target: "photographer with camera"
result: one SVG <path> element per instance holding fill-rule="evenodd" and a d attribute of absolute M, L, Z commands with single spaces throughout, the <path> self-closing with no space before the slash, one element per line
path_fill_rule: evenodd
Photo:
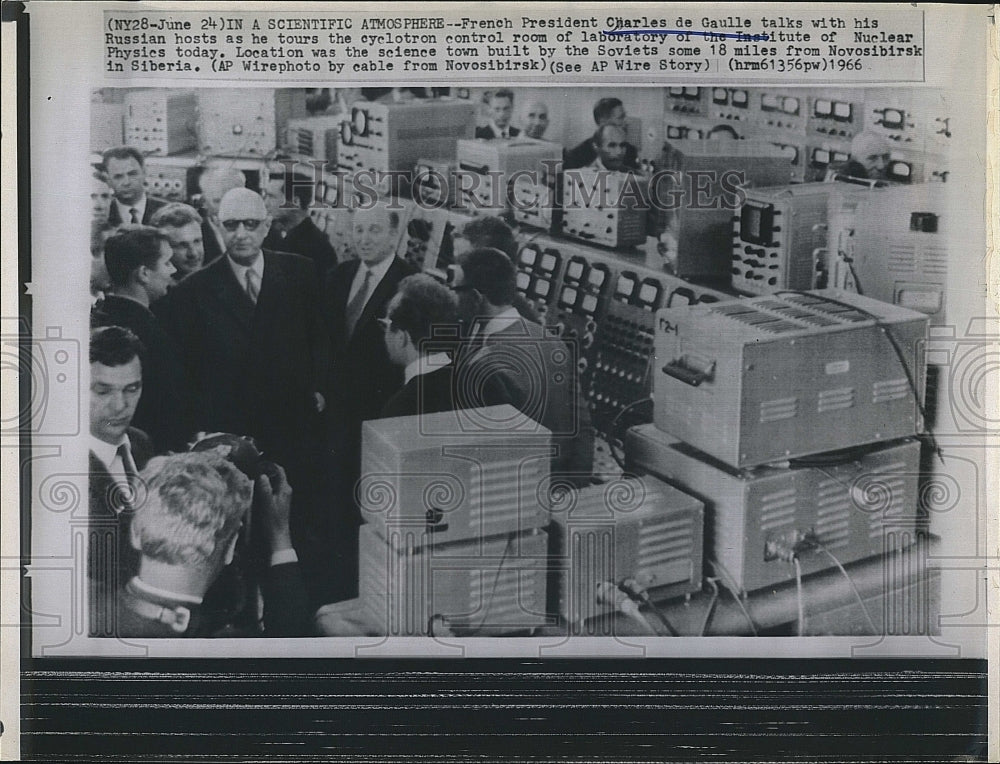
<path fill-rule="evenodd" d="M 136 511 L 131 526 L 131 543 L 140 555 L 138 572 L 118 594 L 118 637 L 306 636 L 310 631 L 310 615 L 289 528 L 292 491 L 281 466 L 262 461 L 254 448 L 248 460 L 244 439 L 217 435 L 218 444 L 202 450 L 153 458 L 141 474 L 146 498 Z M 241 587 L 242 577 L 236 576 L 237 585 L 217 585 L 236 557 L 258 545 L 242 537 L 248 533 L 252 515 L 257 517 L 256 542 L 264 543 L 270 558 L 260 578 L 260 595 L 263 605 L 262 620 L 244 618 L 247 602 L 256 598 L 255 586 Z M 252 560 L 243 559 L 243 566 L 253 566 Z"/>

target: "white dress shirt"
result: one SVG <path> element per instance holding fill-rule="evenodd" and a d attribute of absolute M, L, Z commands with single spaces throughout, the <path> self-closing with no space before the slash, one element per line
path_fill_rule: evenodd
<path fill-rule="evenodd" d="M 365 273 L 370 270 L 372 274 L 369 284 L 368 294 L 365 300 L 365 306 L 379 284 L 386 275 L 395 257 L 391 254 L 379 263 L 369 267 L 362 261 L 352 282 L 346 305 L 349 305 L 360 289 L 364 281 Z M 362 313 L 365 307 L 362 306 Z"/>
<path fill-rule="evenodd" d="M 408 383 L 417 376 L 424 375 L 432 372 L 449 365 L 452 361 L 451 357 L 446 352 L 439 352 L 421 356 L 408 363 L 404 370 L 404 384 Z"/>
<path fill-rule="evenodd" d="M 244 266 L 237 263 L 227 255 L 226 258 L 241 288 L 246 292 L 246 274 L 248 270 L 252 270 L 256 274 L 257 278 L 258 295 L 261 289 L 264 269 L 264 258 L 261 252 L 250 266 Z"/>
<path fill-rule="evenodd" d="M 483 325 L 481 322 L 477 325 L 477 333 L 480 332 L 486 337 L 506 329 L 512 325 L 523 321 L 524 320 L 515 308 L 511 306 L 505 309 L 493 317 Z"/>
<path fill-rule="evenodd" d="M 126 433 L 118 443 L 110 444 L 90 435 L 90 450 L 106 469 L 114 482 L 122 488 L 126 496 L 131 492 L 122 458 L 118 452 L 119 447 L 124 444 L 131 454 L 131 443 Z"/>
<path fill-rule="evenodd" d="M 138 222 L 142 223 L 145 211 L 147 200 L 147 196 L 145 194 L 135 203 L 130 205 L 126 205 L 115 199 L 113 203 L 117 206 L 121 222 L 128 224 L 131 223 L 131 209 L 135 208 Z"/>

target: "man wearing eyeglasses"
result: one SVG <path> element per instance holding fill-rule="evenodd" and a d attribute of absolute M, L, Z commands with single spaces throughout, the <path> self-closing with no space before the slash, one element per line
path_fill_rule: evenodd
<path fill-rule="evenodd" d="M 252 190 L 236 187 L 222 196 L 218 216 L 224 232 L 225 255 L 190 275 L 156 306 L 179 344 L 194 387 L 197 429 L 252 436 L 268 459 L 282 463 L 297 494 L 308 486 L 321 432 L 319 416 L 325 405 L 318 381 L 325 376 L 328 343 L 319 311 L 318 276 L 313 262 L 297 255 L 261 249 L 271 223 L 261 196 Z"/>

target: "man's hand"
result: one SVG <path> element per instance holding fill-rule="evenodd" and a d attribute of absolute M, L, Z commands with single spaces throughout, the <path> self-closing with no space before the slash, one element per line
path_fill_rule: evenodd
<path fill-rule="evenodd" d="M 255 480 L 255 491 L 260 498 L 271 553 L 292 548 L 289 523 L 292 495 L 292 489 L 288 482 L 284 469 L 280 465 L 272 464 Z"/>

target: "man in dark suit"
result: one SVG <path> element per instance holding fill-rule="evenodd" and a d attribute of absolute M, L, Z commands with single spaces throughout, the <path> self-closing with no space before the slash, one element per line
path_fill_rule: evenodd
<path fill-rule="evenodd" d="M 118 597 L 118 637 L 306 636 L 309 631 L 309 610 L 289 527 L 292 492 L 281 468 L 276 465 L 253 481 L 226 457 L 213 451 L 156 457 L 142 473 L 147 497 L 136 513 L 130 531 L 130 543 L 140 555 L 136 574 L 127 581 Z M 253 501 L 259 506 L 264 523 L 254 523 L 253 533 L 264 535 L 269 561 L 261 582 L 262 624 L 232 618 L 242 610 L 238 590 L 221 590 L 216 584 L 233 559 L 237 543 Z"/>
<path fill-rule="evenodd" d="M 496 249 L 482 248 L 465 254 L 459 258 L 452 286 L 458 295 L 460 316 L 467 327 L 465 344 L 459 355 L 459 376 L 478 386 L 490 378 L 500 381 L 504 386 L 509 402 L 520 411 L 549 430 L 556 450 L 552 460 L 551 471 L 578 485 L 589 484 L 593 461 L 593 436 L 588 413 L 578 382 L 576 359 L 564 341 L 541 326 L 520 316 L 512 304 L 516 289 L 516 270 L 506 254 Z"/>
<path fill-rule="evenodd" d="M 475 131 L 475 137 L 483 139 L 512 138 L 520 135 L 520 130 L 510 125 L 513 112 L 514 92 L 508 89 L 499 89 L 491 94 L 489 101 L 490 124 L 482 127 L 477 127 Z"/>
<path fill-rule="evenodd" d="M 382 418 L 409 416 L 508 403 L 504 388 L 493 380 L 485 380 L 485 386 L 474 395 L 462 386 L 466 381 L 456 374 L 452 356 L 457 347 L 458 324 L 457 299 L 450 289 L 426 274 L 414 274 L 403 279 L 388 306 L 386 319 L 380 319 L 385 335 L 385 343 L 390 359 L 404 370 L 404 386 L 389 399 L 381 413 Z"/>
<path fill-rule="evenodd" d="M 87 564 L 89 600 L 89 633 L 93 636 L 109 636 L 114 633 L 115 591 L 136 572 L 137 558 L 128 541 L 131 519 L 141 496 L 138 472 L 154 454 L 148 436 L 130 425 L 142 392 L 141 342 L 127 329 L 115 326 L 92 330 L 89 353 L 91 382 L 89 421 L 90 441 L 89 464 L 89 502 Z"/>
<path fill-rule="evenodd" d="M 154 307 L 180 348 L 198 403 L 195 413 L 198 429 L 252 436 L 267 457 L 284 465 L 296 490 L 303 491 L 319 443 L 320 425 L 318 413 L 325 405 L 319 384 L 325 373 L 328 345 L 318 305 L 318 279 L 312 262 L 299 256 L 261 249 L 270 224 L 262 198 L 247 188 L 230 189 L 221 199 L 219 217 L 226 234 L 227 255 L 201 269 L 172 288 L 168 296 Z"/>
<path fill-rule="evenodd" d="M 201 268 L 205 260 L 203 220 L 200 214 L 190 205 L 179 202 L 171 202 L 158 210 L 151 218 L 150 225 L 162 232 L 168 241 L 173 253 L 172 262 L 175 268 L 174 280 L 179 281 L 191 273 Z"/>
<path fill-rule="evenodd" d="M 355 502 L 354 487 L 360 471 L 361 427 L 363 421 L 377 418 L 388 400 L 403 384 L 402 370 L 389 360 L 378 319 L 385 316 L 387 306 L 402 279 L 416 271 L 393 253 L 400 226 L 399 214 L 382 204 L 354 209 L 351 215 L 353 242 L 359 258 L 341 264 L 330 272 L 325 291 L 324 306 L 331 342 L 331 373 L 328 387 L 331 463 L 328 473 L 331 484 L 324 493 L 334 497 L 338 515 L 323 518 L 327 524 L 325 536 L 337 549 L 332 560 L 337 572 L 330 577 L 338 582 L 338 590 L 318 593 L 321 603 L 350 598 L 357 594 L 357 534 L 361 519 Z"/>
<path fill-rule="evenodd" d="M 276 165 L 265 186 L 263 195 L 268 212 L 272 218 L 272 225 L 264 244 L 265 248 L 294 253 L 313 260 L 321 277 L 338 264 L 337 254 L 328 237 L 316 225 L 309 214 L 309 208 L 313 201 L 314 183 L 307 177 L 294 175 L 283 165 Z"/>
<path fill-rule="evenodd" d="M 206 168 L 199 177 L 198 182 L 201 197 L 202 235 L 205 264 L 213 262 L 224 254 L 226 248 L 223 229 L 218 220 L 219 205 L 224 194 L 234 188 L 243 188 L 246 184 L 245 174 L 234 168 L 221 166 Z"/>
<path fill-rule="evenodd" d="M 159 451 L 183 449 L 194 430 L 188 411 L 191 397 L 179 348 L 150 309 L 150 304 L 164 296 L 173 283 L 173 253 L 165 236 L 155 228 L 142 226 L 116 232 L 106 242 L 104 255 L 111 284 L 110 292 L 95 307 L 92 313 L 92 324 L 96 326 L 122 326 L 133 332 L 142 343 L 143 390 L 134 413 L 133 423 L 151 437 Z"/>
<path fill-rule="evenodd" d="M 146 174 L 143 156 L 137 149 L 129 146 L 122 146 L 106 150 L 102 156 L 102 169 L 114 195 L 108 214 L 108 223 L 114 226 L 125 224 L 148 224 L 153 214 L 160 208 L 166 204 L 166 200 L 146 195 L 144 186 Z"/>
<path fill-rule="evenodd" d="M 592 136 L 566 152 L 564 158 L 564 170 L 590 167 L 598 157 L 597 141 L 599 130 L 607 124 L 625 130 L 626 114 L 623 103 L 619 98 L 601 98 L 594 106 L 593 115 L 598 131 Z M 626 141 L 624 145 L 623 170 L 638 170 L 637 150 L 634 145 Z"/>

